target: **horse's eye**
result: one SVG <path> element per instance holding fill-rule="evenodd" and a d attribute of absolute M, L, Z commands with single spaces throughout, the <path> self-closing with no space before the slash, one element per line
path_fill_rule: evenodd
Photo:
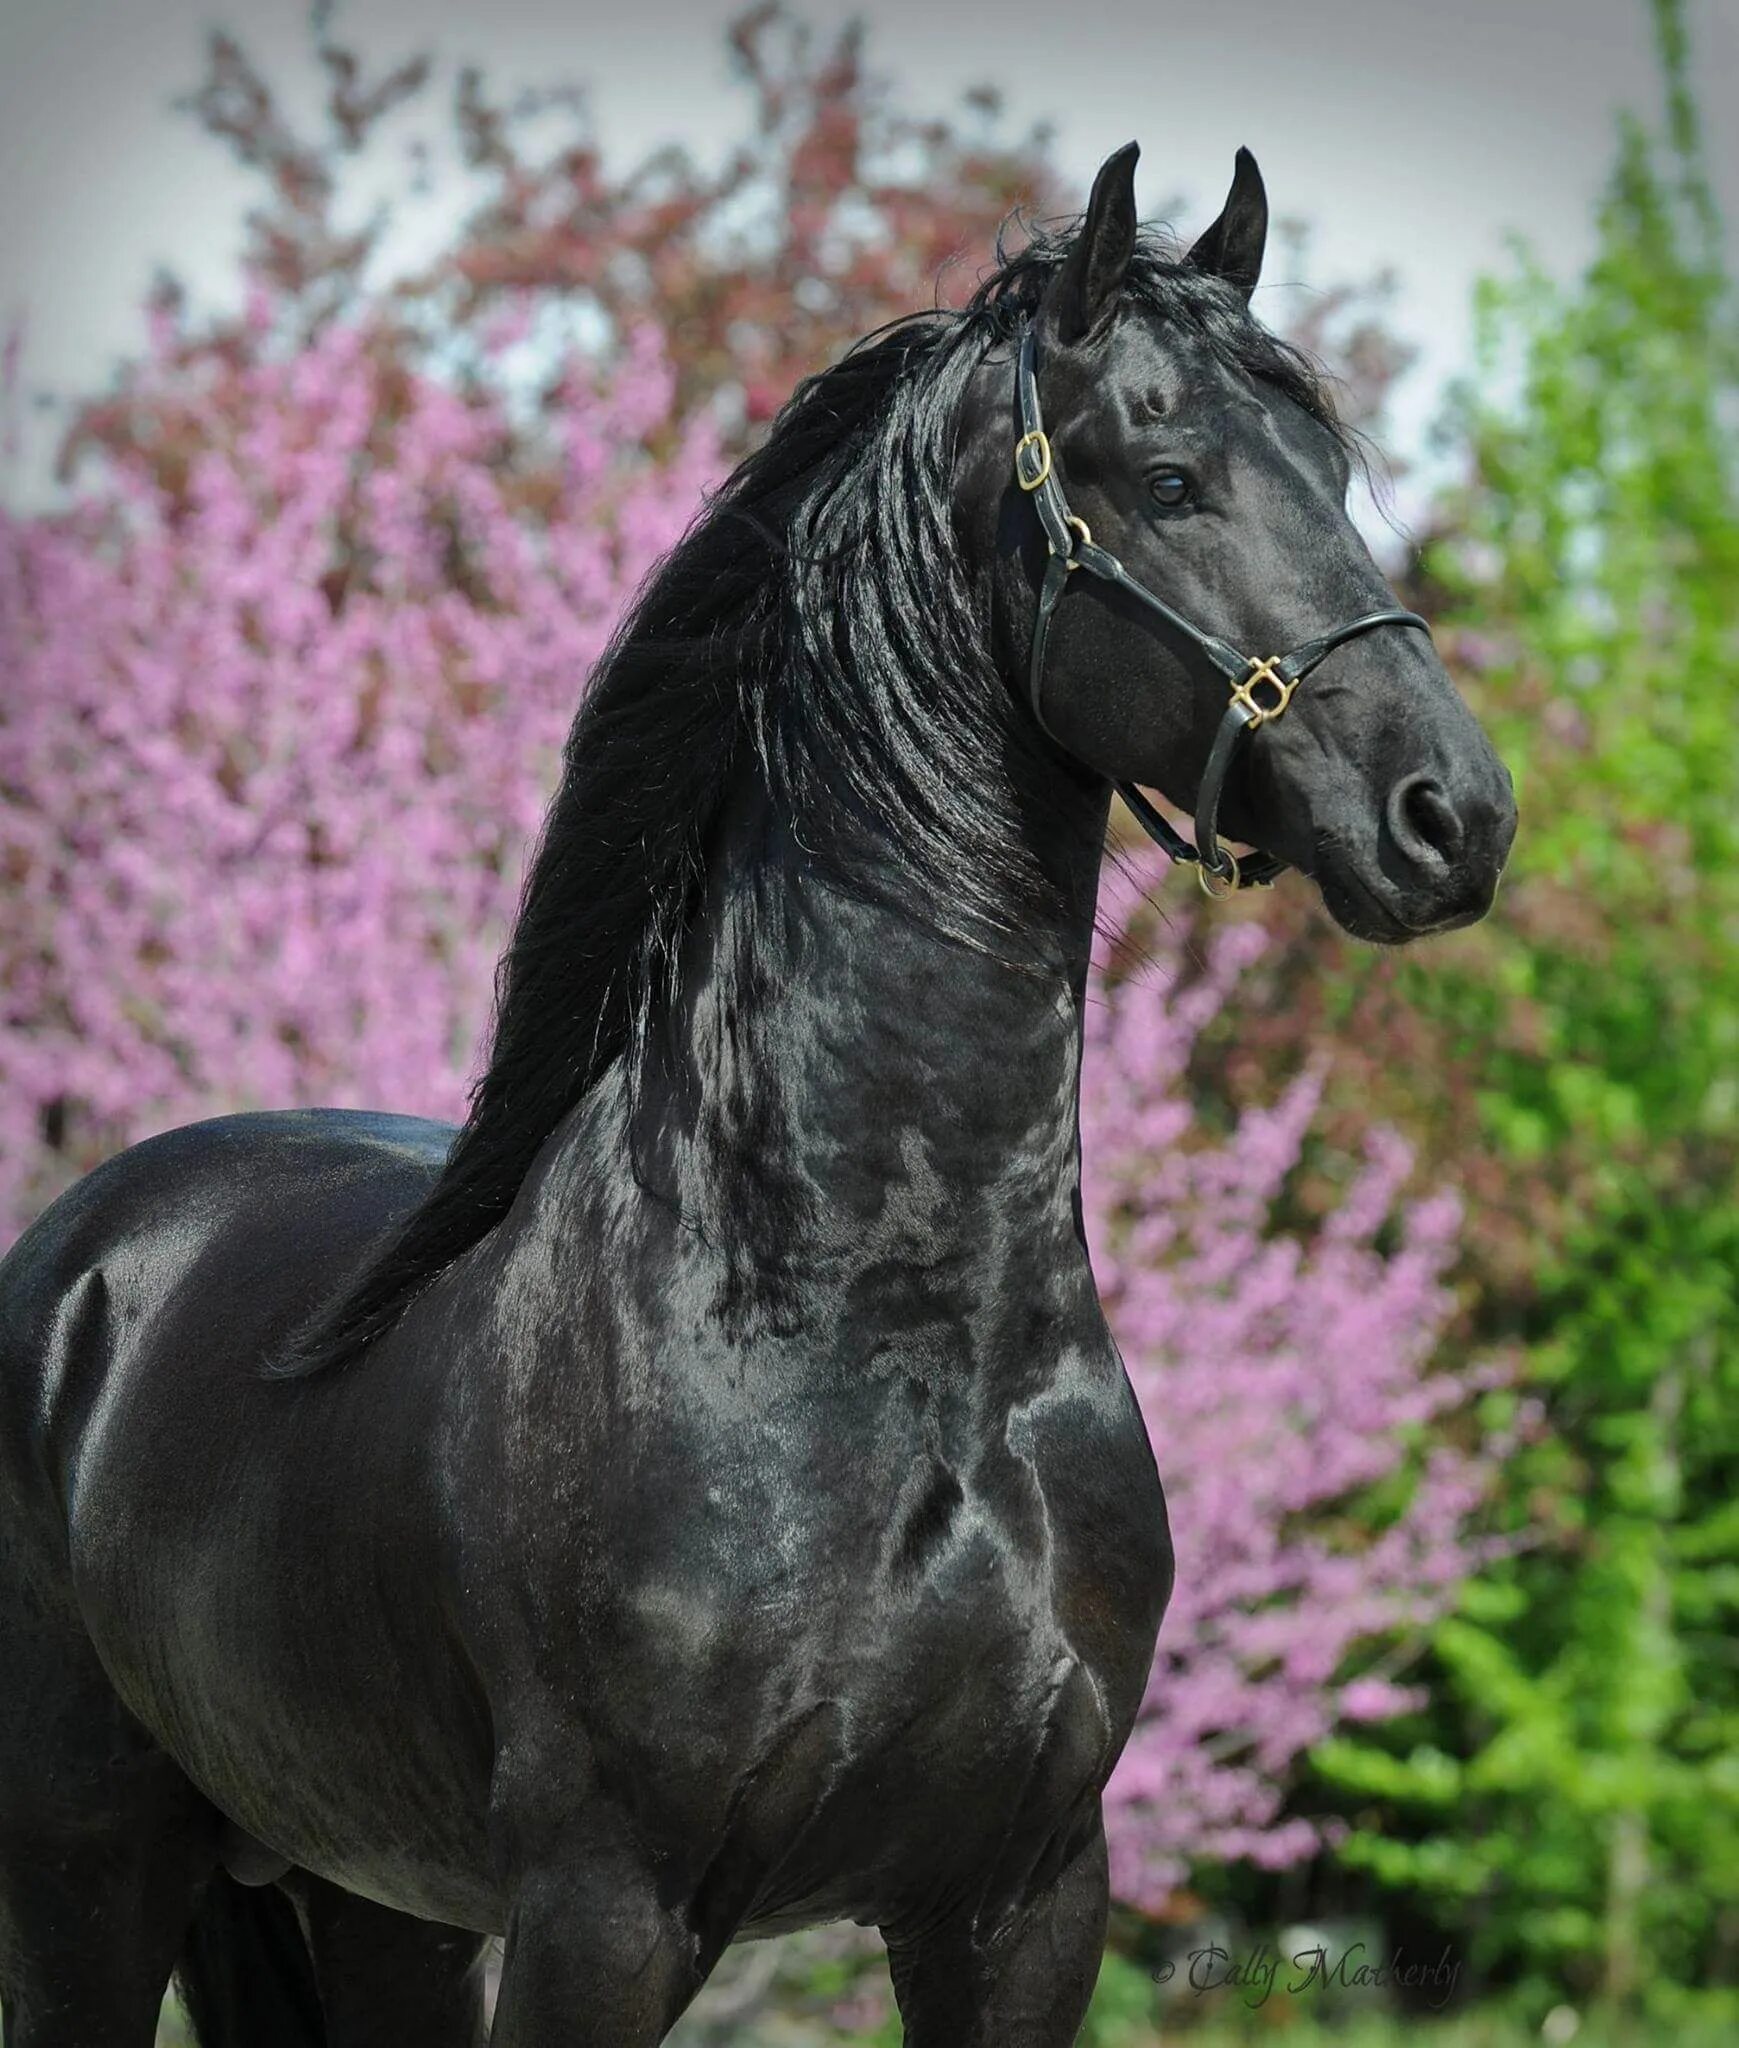
<path fill-rule="evenodd" d="M 1191 495 L 1191 487 L 1188 478 L 1174 471 L 1162 471 L 1154 476 L 1149 487 L 1155 502 L 1166 509 L 1174 509 L 1188 502 Z"/>

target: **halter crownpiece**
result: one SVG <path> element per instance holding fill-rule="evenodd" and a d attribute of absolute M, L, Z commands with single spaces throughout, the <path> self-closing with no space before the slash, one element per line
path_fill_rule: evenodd
<path fill-rule="evenodd" d="M 1241 738 L 1284 715 L 1298 686 L 1336 647 L 1386 624 L 1430 633 L 1428 622 L 1416 613 L 1398 608 L 1373 611 L 1284 653 L 1261 658 L 1245 655 L 1226 641 L 1201 630 L 1129 574 L 1117 557 L 1094 542 L 1086 522 L 1071 512 L 1055 471 L 1051 445 L 1044 428 L 1036 377 L 1036 335 L 1031 318 L 1021 328 L 1016 380 L 1020 433 L 1014 449 L 1014 479 L 1033 500 L 1049 552 L 1038 600 L 1029 663 L 1029 698 L 1036 723 L 1055 741 L 1042 709 L 1045 654 L 1053 617 L 1072 571 L 1081 569 L 1128 592 L 1193 644 L 1229 683 L 1231 696 L 1211 747 L 1195 807 L 1196 843 L 1192 846 L 1132 782 L 1117 782 L 1118 793 L 1146 832 L 1174 862 L 1196 864 L 1202 885 L 1211 895 L 1269 883 L 1287 864 L 1267 852 L 1246 856 L 1241 863 L 1217 838 L 1217 817 L 1225 781 Z"/>

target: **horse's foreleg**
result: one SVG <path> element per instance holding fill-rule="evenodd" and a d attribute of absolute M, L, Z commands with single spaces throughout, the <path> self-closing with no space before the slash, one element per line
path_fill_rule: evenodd
<path fill-rule="evenodd" d="M 1085 2016 L 1101 1963 L 1108 1913 L 1107 1847 L 1101 1826 L 1056 1877 L 991 1941 L 982 1942 L 971 1929 L 950 1922 L 911 1937 L 894 1928 L 884 1929 L 896 1996 L 904 2024 L 906 2048 L 1071 2048 Z"/>
<path fill-rule="evenodd" d="M 511 1919 L 491 2048 L 656 2048 L 700 1986 L 693 1939 L 657 1901 L 645 1871 L 606 1864 L 540 1874 L 524 1885 Z"/>
<path fill-rule="evenodd" d="M 624 1824 L 593 1806 L 580 1826 L 541 1845 L 534 1859 L 523 1864 L 515 1884 L 491 2048 L 656 2048 L 694 1995 L 703 1979 L 696 1938 L 680 1912 L 660 1901 L 651 1871 Z"/>

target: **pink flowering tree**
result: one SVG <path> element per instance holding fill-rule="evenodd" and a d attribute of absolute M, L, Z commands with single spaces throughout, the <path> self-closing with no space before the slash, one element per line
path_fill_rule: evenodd
<path fill-rule="evenodd" d="M 7 909 L 0 935 L 0 1240 L 75 1172 L 122 1144 L 179 1121 L 258 1104 L 375 1104 L 448 1117 L 460 1114 L 522 868 L 584 678 L 630 593 L 691 518 L 719 457 L 706 416 L 672 422 L 672 374 L 657 331 L 640 328 L 605 380 L 570 364 L 557 429 L 531 466 L 503 390 L 454 393 L 356 325 L 332 324 L 308 346 L 224 370 L 174 365 L 175 336 L 158 336 L 162 404 L 198 457 L 168 474 L 149 448 L 110 454 L 97 487 L 69 514 L 0 524 L 0 865 Z"/>
<path fill-rule="evenodd" d="M 1195 1859 L 1281 1866 L 1316 1851 L 1324 1832 L 1285 1808 L 1297 1764 L 1314 1744 L 1345 1722 L 1388 1719 L 1418 1701 L 1393 1675 L 1485 1551 L 1473 1530 L 1499 1445 L 1457 1451 L 1435 1424 L 1497 1375 L 1429 1369 L 1453 1305 L 1444 1277 L 1454 1255 L 1459 1206 L 1447 1192 L 1405 1201 L 1411 1158 L 1395 1136 L 1377 1129 L 1324 1224 L 1308 1226 L 1287 1198 L 1309 1150 L 1323 1075 L 1307 1068 L 1284 1080 L 1270 1103 L 1243 1106 L 1224 1128 L 1207 1128 L 1192 1098 L 1189 1063 L 1199 1037 L 1270 940 L 1255 921 L 1214 926 L 1202 950 L 1172 928 L 1155 931 L 1144 893 L 1165 871 L 1156 855 L 1108 879 L 1097 1003 L 1090 1009 L 1083 1100 L 1086 1213 L 1097 1278 L 1151 1434 L 1170 1509 L 1179 1572 L 1140 1722 L 1109 1790 L 1114 1886 L 1126 1901 L 1157 1910 Z"/>

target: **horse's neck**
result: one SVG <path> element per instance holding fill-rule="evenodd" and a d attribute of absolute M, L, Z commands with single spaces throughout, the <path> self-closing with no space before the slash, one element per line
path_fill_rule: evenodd
<path fill-rule="evenodd" d="M 1055 927 L 1019 933 L 1017 965 L 941 937 L 920 913 L 831 886 L 765 818 L 739 807 L 712 864 L 707 912 L 693 934 L 682 999 L 657 1031 L 634 1124 L 639 1177 L 749 1269 L 815 1276 L 906 1275 L 915 1286 L 960 1258 L 1048 1264 L 1077 1251 L 1077 1108 L 1083 999 L 1103 809 L 1098 797 L 1082 795 L 1079 817 L 1055 814 L 1043 858 L 1061 882 Z"/>

